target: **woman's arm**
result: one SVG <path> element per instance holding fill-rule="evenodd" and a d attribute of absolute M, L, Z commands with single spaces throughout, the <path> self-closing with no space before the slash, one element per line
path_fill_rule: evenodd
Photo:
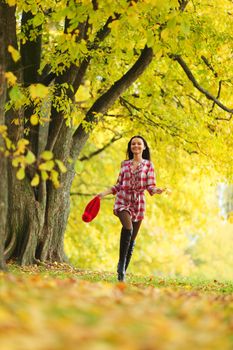
<path fill-rule="evenodd" d="M 161 188 L 157 187 L 156 186 L 156 181 L 155 176 L 154 167 L 152 162 L 150 162 L 150 166 L 147 175 L 147 189 L 150 194 L 150 195 L 159 194 L 163 193 L 166 189 Z"/>
<path fill-rule="evenodd" d="M 102 198 L 108 195 L 113 193 L 112 190 L 112 188 L 110 188 L 96 195 L 99 197 Z"/>

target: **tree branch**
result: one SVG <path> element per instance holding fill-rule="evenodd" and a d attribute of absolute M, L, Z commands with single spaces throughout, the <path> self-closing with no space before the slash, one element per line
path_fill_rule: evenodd
<path fill-rule="evenodd" d="M 41 55 L 42 43 L 42 37 L 39 33 L 34 40 L 29 40 L 30 36 L 30 32 L 33 28 L 32 20 L 35 16 L 29 10 L 28 12 L 22 12 L 21 27 L 25 33 L 26 37 L 28 38 L 26 42 L 20 44 L 20 51 L 22 59 L 23 79 L 24 85 L 27 86 L 38 82 L 38 70 L 40 66 Z M 25 110 L 24 114 L 27 120 L 25 123 L 24 128 L 29 130 L 27 137 L 30 143 L 30 147 L 33 153 L 36 154 L 38 153 L 39 137 L 39 125 L 32 126 L 30 122 L 30 117 L 33 113 L 33 106 L 28 106 Z M 37 30 L 41 31 L 41 26 L 39 26 Z"/>
<path fill-rule="evenodd" d="M 180 7 L 179 5 L 179 9 L 182 13 L 184 11 L 189 2 L 189 0 L 178 0 Z"/>
<path fill-rule="evenodd" d="M 104 115 L 107 111 L 122 94 L 122 93 L 128 89 L 133 83 L 145 70 L 152 60 L 153 56 L 153 52 L 152 48 L 145 46 L 140 55 L 138 59 L 132 67 L 128 71 L 128 72 L 112 85 L 103 95 L 99 97 L 87 113 L 83 123 L 79 126 L 73 136 L 72 158 L 77 158 L 83 144 L 85 143 L 89 136 L 90 131 L 85 130 L 85 124 L 92 124 L 92 128 L 98 121 L 95 114 L 100 114 Z"/>
<path fill-rule="evenodd" d="M 73 64 L 71 66 L 64 74 L 56 79 L 58 83 L 67 82 L 71 83 L 73 86 L 73 92 L 70 90 L 68 90 L 69 96 L 72 99 L 81 84 L 92 57 L 90 54 L 88 57 L 84 58 L 78 67 Z M 46 148 L 51 150 L 53 149 L 59 134 L 61 131 L 65 122 L 63 116 L 54 111 L 55 116 L 52 120 L 50 124 L 49 131 L 49 135 L 48 142 Z M 114 18 L 110 16 L 101 30 L 97 34 L 92 46 L 90 45 L 89 49 L 96 49 L 101 41 L 103 41 L 110 32 L 110 28 L 107 26 L 112 22 L 118 19 L 118 14 Z M 88 28 L 87 20 L 84 24 L 80 24 L 80 33 L 79 39 L 86 37 Z"/>
<path fill-rule="evenodd" d="M 202 103 L 199 101 L 194 97 L 190 94 L 188 94 L 186 95 L 190 98 L 202 107 L 203 107 Z"/>
<path fill-rule="evenodd" d="M 136 110 L 136 111 L 140 111 L 141 109 L 131 103 L 122 97 L 120 97 L 120 102 L 123 107 L 125 107 L 131 114 L 131 109 L 129 108 L 132 108 Z"/>
<path fill-rule="evenodd" d="M 218 76 L 217 71 L 216 73 L 213 67 L 209 62 L 206 57 L 202 55 L 201 57 L 203 61 L 206 65 L 212 72 L 217 79 Z"/>
<path fill-rule="evenodd" d="M 216 98 L 219 99 L 221 91 L 222 84 L 222 80 L 220 80 L 219 83 L 218 93 Z M 215 102 L 214 101 L 211 109 L 209 112 L 210 113 L 212 113 L 215 106 Z"/>
<path fill-rule="evenodd" d="M 74 192 L 70 192 L 70 196 L 79 195 L 77 196 L 90 197 L 94 197 L 98 194 L 96 193 L 88 193 Z M 111 200 L 115 197 L 111 196 L 109 197 L 105 197 L 100 200 L 104 200 L 102 199 L 106 200 Z"/>
<path fill-rule="evenodd" d="M 173 59 L 173 60 L 178 62 L 181 67 L 184 71 L 188 78 L 193 84 L 195 88 L 196 88 L 210 100 L 214 101 L 221 109 L 227 112 L 232 113 L 233 113 L 233 109 L 227 107 L 223 104 L 208 91 L 205 89 L 199 84 L 183 59 L 180 55 L 173 55 L 173 54 L 169 56 Z"/>
<path fill-rule="evenodd" d="M 111 30 L 108 25 L 118 19 L 121 16 L 117 14 L 114 18 L 111 16 L 108 18 L 104 26 L 97 32 L 96 37 L 93 42 L 88 44 L 88 49 L 89 47 L 90 52 L 97 49 L 100 43 L 101 42 L 108 36 L 111 31 Z M 83 60 L 80 65 L 77 69 L 76 77 L 73 83 L 73 87 L 74 93 L 76 93 L 82 81 L 90 62 L 92 58 L 91 54 Z"/>
<path fill-rule="evenodd" d="M 95 151 L 90 153 L 88 156 L 83 156 L 80 158 L 79 159 L 80 161 L 84 161 L 88 160 L 104 151 L 106 149 L 110 146 L 115 142 L 122 138 L 122 136 L 120 135 L 116 136 L 112 136 L 114 137 L 107 143 L 102 147 Z"/>

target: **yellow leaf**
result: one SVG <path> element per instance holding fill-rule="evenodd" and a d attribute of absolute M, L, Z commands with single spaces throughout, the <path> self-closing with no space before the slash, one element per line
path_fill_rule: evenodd
<path fill-rule="evenodd" d="M 11 7 L 16 5 L 16 0 L 7 0 L 8 5 Z"/>
<path fill-rule="evenodd" d="M 35 175 L 32 180 L 31 182 L 31 186 L 35 187 L 38 186 L 39 182 L 40 182 L 40 178 L 38 174 L 35 174 Z"/>
<path fill-rule="evenodd" d="M 13 60 L 15 61 L 13 62 L 17 62 L 20 58 L 20 54 L 19 51 L 14 48 L 13 46 L 9 45 L 8 46 L 8 51 L 11 55 Z"/>
<path fill-rule="evenodd" d="M 165 28 L 161 33 L 161 38 L 165 41 L 167 41 L 169 39 L 171 31 L 170 33 L 170 30 L 167 28 Z"/>
<path fill-rule="evenodd" d="M 41 84 L 32 84 L 31 86 L 30 84 L 29 91 L 32 99 L 34 99 L 41 98 L 41 99 L 46 97 L 48 95 L 49 89 L 49 88 Z"/>
<path fill-rule="evenodd" d="M 53 184 L 55 188 L 59 188 L 60 186 L 59 180 L 58 179 L 59 173 L 57 171 L 53 170 L 52 169 L 50 177 L 52 182 L 53 182 Z"/>
<path fill-rule="evenodd" d="M 68 170 L 67 169 L 63 162 L 59 160 L 55 160 L 56 164 L 58 165 L 59 169 L 62 173 L 64 173 Z"/>
<path fill-rule="evenodd" d="M 39 119 L 38 115 L 33 114 L 30 118 L 30 120 L 31 124 L 35 126 L 36 125 L 39 123 Z"/>
<path fill-rule="evenodd" d="M 12 166 L 14 167 L 18 167 L 20 160 L 18 156 L 16 159 L 15 157 L 12 161 Z"/>
<path fill-rule="evenodd" d="M 6 71 L 5 76 L 7 80 L 8 86 L 14 86 L 17 80 L 17 77 L 11 72 L 7 72 Z"/>
<path fill-rule="evenodd" d="M 20 154 L 25 152 L 25 149 L 26 147 L 29 143 L 30 142 L 26 139 L 20 139 L 17 144 L 17 149 L 15 153 L 16 154 Z"/>
<path fill-rule="evenodd" d="M 13 119 L 11 123 L 12 124 L 16 125 L 20 125 L 20 121 L 19 118 L 15 118 L 17 119 Z"/>
<path fill-rule="evenodd" d="M 41 174 L 42 180 L 46 181 L 49 177 L 47 172 L 43 170 L 42 169 Z"/>
<path fill-rule="evenodd" d="M 51 160 L 53 157 L 53 153 L 52 152 L 47 150 L 47 151 L 42 152 L 40 156 L 42 159 L 47 160 Z"/>
<path fill-rule="evenodd" d="M 233 222 L 233 212 L 230 212 L 228 215 L 228 222 L 232 224 Z"/>
<path fill-rule="evenodd" d="M 55 162 L 52 160 L 50 160 L 46 162 L 39 165 L 39 169 L 42 170 L 50 171 L 54 168 Z"/>
<path fill-rule="evenodd" d="M 13 149 L 14 147 L 11 140 L 7 137 L 5 138 L 6 146 L 8 149 Z"/>
<path fill-rule="evenodd" d="M 16 175 L 17 179 L 21 180 L 24 179 L 25 175 L 25 169 L 24 168 L 20 168 L 17 172 Z"/>
<path fill-rule="evenodd" d="M 7 130 L 7 126 L 5 125 L 0 125 L 0 135 L 1 133 L 4 137 L 4 134 L 6 137 Z"/>

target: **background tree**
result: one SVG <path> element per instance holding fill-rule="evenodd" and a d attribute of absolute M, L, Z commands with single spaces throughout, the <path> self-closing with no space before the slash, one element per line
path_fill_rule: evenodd
<path fill-rule="evenodd" d="M 227 150 L 233 145 L 228 133 L 232 130 L 231 114 L 233 110 L 229 106 L 231 102 L 231 49 L 224 44 L 230 37 L 232 23 L 231 19 L 232 3 L 226 0 L 216 3 L 188 1 L 121 1 L 113 3 L 109 1 L 40 1 L 30 2 L 9 0 L 6 4 L 1 0 L 1 11 L 5 11 L 5 29 L 7 34 L 4 47 L 6 60 L 8 91 L 5 116 L 8 133 L 5 137 L 5 154 L 16 169 L 8 168 L 8 208 L 5 258 L 17 258 L 20 264 L 29 264 L 39 261 L 65 261 L 63 239 L 69 212 L 69 193 L 75 173 L 74 164 L 96 125 L 113 130 L 117 125 L 121 130 L 134 128 L 140 130 L 145 127 L 162 144 L 169 145 L 173 152 L 177 147 L 184 149 L 189 154 L 207 158 L 212 167 L 218 168 L 225 177 L 231 175 L 232 163 Z M 89 96 L 85 101 L 80 98 L 84 89 Z"/>

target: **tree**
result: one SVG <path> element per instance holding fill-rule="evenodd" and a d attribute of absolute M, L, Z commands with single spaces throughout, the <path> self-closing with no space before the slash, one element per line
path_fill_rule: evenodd
<path fill-rule="evenodd" d="M 5 235 L 6 231 L 7 203 L 7 180 L 6 161 L 5 157 L 0 157 L 0 171 L 1 175 L 0 190 L 0 219 L 1 223 L 0 230 L 0 269 L 5 269 L 5 263 L 3 258 Z M 5 97 L 6 92 L 5 69 L 6 64 L 5 55 L 5 33 L 1 25 L 0 34 L 0 92 L 0 128 L 5 124 L 4 109 Z M 0 11 L 0 18 L 4 18 L 4 12 L 1 6 Z M 0 148 L 3 147 L 3 141 L 4 140 L 0 139 Z"/>
<path fill-rule="evenodd" d="M 20 264 L 30 264 L 40 261 L 65 261 L 63 245 L 64 233 L 69 212 L 69 192 L 75 174 L 74 165 L 89 136 L 98 123 L 109 123 L 109 111 L 115 107 L 131 120 L 138 126 L 145 125 L 155 131 L 160 130 L 161 137 L 179 138 L 182 145 L 189 153 L 202 152 L 206 136 L 219 137 L 218 129 L 225 112 L 232 113 L 232 109 L 219 100 L 221 94 L 227 102 L 231 101 L 230 93 L 226 88 L 222 94 L 224 84 L 231 85 L 229 79 L 230 67 L 217 74 L 214 67 L 219 68 L 218 58 L 213 51 L 220 44 L 226 60 L 231 52 L 224 46 L 222 36 L 228 37 L 228 31 L 212 27 L 212 20 L 231 26 L 230 13 L 232 6 L 227 0 L 220 2 L 225 8 L 229 8 L 229 13 L 223 12 L 224 18 L 216 17 L 214 1 L 210 6 L 205 3 L 170 0 L 164 1 L 140 0 L 136 1 L 124 0 L 115 3 L 108 1 L 40 1 L 30 2 L 9 0 L 5 3 L 1 0 L 1 26 L 3 30 L 1 52 L 2 77 L 7 80 L 1 91 L 1 110 L 6 104 L 5 113 L 1 112 L 1 125 L 8 127 L 1 132 L 4 144 L 0 166 L 7 174 L 8 184 L 2 184 L 4 209 L 1 214 L 6 220 L 5 257 L 17 259 Z M 86 101 L 78 101 L 76 97 L 88 81 L 90 98 Z M 208 87 L 214 73 L 215 77 L 211 93 L 197 81 L 189 65 L 197 72 L 201 82 Z M 225 142 L 227 130 L 221 127 L 221 145 Z M 191 65 L 198 50 L 204 54 Z M 193 115 L 188 122 L 183 122 L 188 113 Z M 203 132 L 197 142 L 196 136 L 202 127 Z M 218 86 L 218 95 L 214 98 L 214 90 Z M 156 97 L 158 104 L 151 104 Z M 206 99 L 213 102 L 212 108 Z M 9 161 L 6 169 L 5 157 Z M 115 120 L 120 121 L 115 113 Z M 216 116 L 216 105 L 219 109 Z M 209 139 L 207 147 L 212 143 Z M 134 83 L 140 78 L 139 84 Z"/>

